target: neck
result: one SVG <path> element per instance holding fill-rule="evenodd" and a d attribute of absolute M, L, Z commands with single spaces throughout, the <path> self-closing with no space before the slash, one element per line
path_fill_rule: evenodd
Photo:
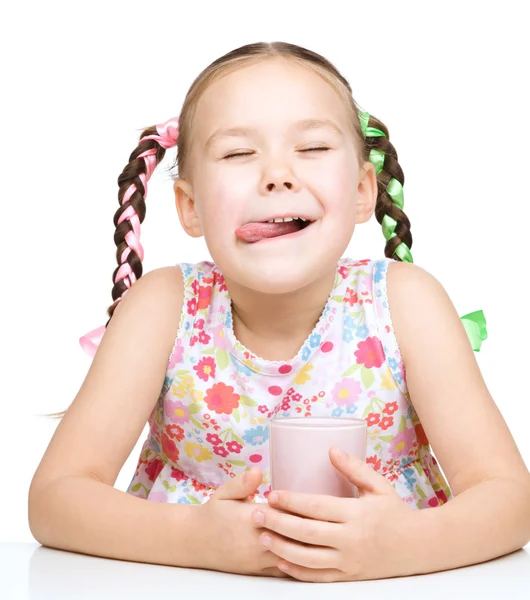
<path fill-rule="evenodd" d="M 232 300 L 232 316 L 234 333 L 239 342 L 254 354 L 266 360 L 279 361 L 290 361 L 299 351 L 302 345 L 314 328 L 322 313 L 331 292 L 336 276 L 336 266 L 323 276 L 304 288 L 285 294 L 268 294 L 255 291 L 234 282 L 225 280 Z"/>

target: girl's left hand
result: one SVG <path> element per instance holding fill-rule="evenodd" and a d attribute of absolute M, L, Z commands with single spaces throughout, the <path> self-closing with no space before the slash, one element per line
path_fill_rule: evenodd
<path fill-rule="evenodd" d="M 412 535 L 410 527 L 416 515 L 397 494 L 389 482 L 363 461 L 348 455 L 343 455 L 334 447 L 330 452 L 331 463 L 359 489 L 359 498 L 340 498 L 332 496 L 296 493 L 284 491 L 271 493 L 268 498 L 269 503 L 277 511 L 254 511 L 253 519 L 255 527 L 265 529 L 260 540 L 271 552 L 279 557 L 278 568 L 298 580 L 312 582 L 326 582 L 374 579 L 408 574 L 403 544 L 407 545 Z"/>

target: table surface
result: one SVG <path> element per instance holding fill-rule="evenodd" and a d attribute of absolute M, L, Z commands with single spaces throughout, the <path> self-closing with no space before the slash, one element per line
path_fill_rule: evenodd
<path fill-rule="evenodd" d="M 314 600 L 324 598 L 326 593 L 333 595 L 333 600 L 351 599 L 375 600 L 417 599 L 480 598 L 530 598 L 530 546 L 504 557 L 478 565 L 439 573 L 382 580 L 327 584 L 310 584 L 287 579 L 243 576 L 223 573 L 113 560 L 50 549 L 32 543 L 0 543 L 0 595 L 3 600 L 64 600 L 95 599 L 99 600 L 168 598 L 201 600 L 205 599 L 256 600 L 279 598 Z"/>

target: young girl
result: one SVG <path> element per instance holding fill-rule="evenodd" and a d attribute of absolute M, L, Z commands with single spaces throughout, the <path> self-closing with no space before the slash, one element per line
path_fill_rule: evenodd
<path fill-rule="evenodd" d="M 521 548 L 530 540 L 530 477 L 516 446 L 483 381 L 473 353 L 486 336 L 481 312 L 459 318 L 438 280 L 412 263 L 410 223 L 403 210 L 403 174 L 385 124 L 357 108 L 347 81 L 326 59 L 310 51 L 284 42 L 242 46 L 215 61 L 193 82 L 179 117 L 144 131 L 118 181 L 120 206 L 114 217 L 117 259 L 108 324 L 81 339 L 82 346 L 95 357 L 81 389 L 59 425 L 33 479 L 29 496 L 29 520 L 34 537 L 44 545 L 118 559 L 273 576 L 289 576 L 306 581 L 342 581 L 425 573 L 480 562 Z M 278 416 L 362 417 L 368 425 L 367 464 L 330 450 L 331 463 L 361 489 L 360 498 L 348 499 L 270 491 L 267 421 Z M 154 270 L 142 277 L 140 223 L 144 220 L 147 182 L 168 148 L 177 145 L 178 177 L 173 184 L 181 227 L 192 237 L 204 236 L 214 262 L 186 263 Z M 386 239 L 384 260 L 342 258 L 357 224 L 366 223 L 375 214 Z M 148 420 L 150 430 L 126 494 L 112 486 Z"/>

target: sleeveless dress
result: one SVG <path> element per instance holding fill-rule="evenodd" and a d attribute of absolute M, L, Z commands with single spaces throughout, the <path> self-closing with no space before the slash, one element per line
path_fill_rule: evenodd
<path fill-rule="evenodd" d="M 296 356 L 290 361 L 269 361 L 254 355 L 236 339 L 233 328 L 230 296 L 220 269 L 212 262 L 178 263 L 183 273 L 184 295 L 180 325 L 168 363 L 163 387 L 149 419 L 149 433 L 143 445 L 135 473 L 127 489 L 127 493 L 156 502 L 200 504 L 206 502 L 220 485 L 254 465 L 261 467 L 265 479 L 251 500 L 264 503 L 271 489 L 269 461 L 269 420 L 279 416 L 357 417 L 366 419 L 368 429 L 366 462 L 390 482 L 400 497 L 413 508 L 422 509 L 445 504 L 453 495 L 432 453 L 421 423 L 410 401 L 402 359 L 391 321 L 386 286 L 388 265 L 394 259 L 362 260 L 342 258 L 338 262 L 334 284 L 320 319 Z"/>

